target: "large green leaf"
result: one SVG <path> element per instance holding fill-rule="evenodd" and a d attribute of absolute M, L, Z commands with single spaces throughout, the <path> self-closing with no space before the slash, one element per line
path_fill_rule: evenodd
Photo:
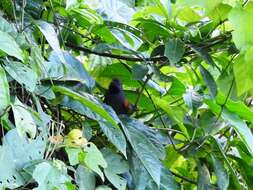
<path fill-rule="evenodd" d="M 25 137 L 27 132 L 29 134 L 31 138 L 34 138 L 36 136 L 37 128 L 36 124 L 31 114 L 28 109 L 28 107 L 21 102 L 20 102 L 18 98 L 17 97 L 12 107 L 13 112 L 16 126 L 18 132 L 20 136 Z"/>
<path fill-rule="evenodd" d="M 64 87 L 56 86 L 52 88 L 55 92 L 59 92 L 60 93 L 68 96 L 78 101 L 89 108 L 97 114 L 98 114 L 103 118 L 110 123 L 115 127 L 118 128 L 118 126 L 114 119 L 100 106 L 102 105 L 99 105 L 93 102 L 92 100 L 92 96 L 88 94 L 83 93 L 82 95 L 79 94 Z"/>
<path fill-rule="evenodd" d="M 25 183 L 21 175 L 17 172 L 14 160 L 15 159 L 8 148 L 9 147 L 4 146 L 0 146 L 0 163 L 1 161 L 0 167 L 1 171 L 5 171 L 4 172 L 0 172 L 0 181 L 1 181 L 0 185 L 0 189 L 10 188 L 13 189 L 18 187 L 24 184 Z"/>
<path fill-rule="evenodd" d="M 236 131 L 239 136 L 246 146 L 251 154 L 252 156 L 253 154 L 253 135 L 250 129 L 244 121 L 240 119 L 237 115 L 233 113 L 228 111 L 227 109 L 223 109 L 222 113 L 222 117 L 231 124 Z"/>
<path fill-rule="evenodd" d="M 190 45 L 189 45 L 191 49 L 195 52 L 196 52 L 197 55 L 201 58 L 207 63 L 212 66 L 215 67 L 215 64 L 211 56 L 206 49 L 199 47 L 193 44 L 192 44 Z"/>
<path fill-rule="evenodd" d="M 206 165 L 202 164 L 199 163 L 198 166 L 198 188 L 196 189 L 201 190 L 214 190 L 214 187 L 213 189 L 210 182 L 211 178 L 210 180 L 210 174 L 208 169 Z"/>
<path fill-rule="evenodd" d="M 3 139 L 3 146 L 0 146 L 0 170 L 5 172 L 0 172 L 0 181 L 3 183 L 0 183 L 0 188 L 7 187 L 12 189 L 20 186 L 26 183 L 30 178 L 26 179 L 18 172 L 26 166 L 32 164 L 33 161 L 42 159 L 43 157 L 46 146 L 46 143 L 40 136 L 33 140 L 28 140 L 19 136 L 17 129 L 12 129 L 7 133 Z"/>
<path fill-rule="evenodd" d="M 204 0 L 206 1 L 200 0 L 178 0 L 177 2 L 180 4 L 188 6 L 193 6 L 191 7 L 197 6 L 203 8 L 205 8 L 207 12 L 209 12 L 213 10 L 217 5 L 223 1 L 221 0 Z"/>
<path fill-rule="evenodd" d="M 235 60 L 235 64 L 234 62 L 233 68 L 237 90 L 238 95 L 241 95 L 246 92 L 252 89 L 253 85 L 253 79 L 252 75 L 253 69 L 253 58 L 252 56 L 253 48 L 249 48 L 246 53 L 248 55 L 246 59 L 246 55 L 242 54 L 240 54 Z"/>
<path fill-rule="evenodd" d="M 183 115 L 181 113 L 180 109 L 177 107 L 171 107 L 167 101 L 163 99 L 161 99 L 157 97 L 153 96 L 154 103 L 168 114 L 170 118 L 172 118 L 179 126 L 182 132 L 188 137 L 189 135 L 185 126 L 184 127 L 183 119 Z M 178 111 L 175 111 L 176 110 Z"/>
<path fill-rule="evenodd" d="M 92 78 L 84 67 L 83 63 L 82 63 L 72 55 L 70 53 L 66 52 L 63 53 L 64 58 L 67 63 L 63 65 L 57 53 L 53 51 L 50 55 L 49 60 L 50 62 L 47 64 L 45 64 L 46 71 L 45 72 L 47 78 L 54 78 L 58 80 L 67 81 L 65 80 L 73 81 L 77 81 L 81 83 L 86 85 L 86 87 L 90 90 L 95 86 L 95 82 L 93 78 Z"/>
<path fill-rule="evenodd" d="M 130 169 L 133 179 L 134 190 L 142 190 L 144 189 L 149 190 L 179 190 L 179 186 L 170 172 L 162 165 L 161 166 L 161 173 L 160 184 L 159 188 L 145 168 L 141 161 L 134 152 L 130 152 L 132 153 L 129 153 L 128 157 L 130 164 Z M 129 187 L 133 189 L 132 185 Z"/>
<path fill-rule="evenodd" d="M 209 92 L 213 98 L 216 96 L 217 92 L 217 86 L 213 77 L 207 69 L 205 69 L 200 63 L 199 68 L 200 66 L 200 72 L 204 80 L 209 91 Z"/>
<path fill-rule="evenodd" d="M 239 5 L 233 8 L 230 12 L 228 17 L 234 29 L 232 33 L 233 35 L 233 40 L 238 48 L 244 50 L 245 50 L 251 46 L 253 45 L 253 38 L 252 34 L 253 32 L 253 28 L 251 27 L 253 24 L 253 3 L 251 2 L 249 2 L 244 8 Z"/>
<path fill-rule="evenodd" d="M 84 161 L 88 168 L 92 170 L 98 174 L 104 182 L 104 177 L 103 173 L 100 168 L 100 167 L 105 168 L 107 167 L 107 163 L 102 154 L 96 146 L 96 145 L 90 142 L 86 144 L 83 149 L 84 149 L 85 153 Z"/>
<path fill-rule="evenodd" d="M 185 51 L 185 45 L 180 39 L 174 38 L 176 39 L 170 39 L 166 42 L 165 43 L 165 55 L 169 60 L 172 65 L 176 64 L 183 56 Z"/>
<path fill-rule="evenodd" d="M 206 99 L 205 102 L 212 111 L 216 114 L 220 114 L 221 110 L 222 111 L 221 115 L 223 119 L 229 123 L 235 130 L 242 141 L 248 149 L 251 154 L 253 155 L 253 134 L 252 134 L 250 129 L 247 125 L 239 116 L 225 108 L 221 109 L 221 106 L 220 106 L 216 104 L 212 101 L 208 99 Z"/>
<path fill-rule="evenodd" d="M 53 162 L 49 162 L 45 161 L 37 165 L 36 166 L 34 170 L 32 175 L 34 179 L 38 184 L 38 188 L 34 188 L 34 190 L 46 190 L 58 188 L 57 189 L 63 190 L 66 188 L 65 183 L 69 182 L 72 180 L 71 179 L 67 174 L 67 169 L 64 163 L 58 160 L 54 160 Z"/>
<path fill-rule="evenodd" d="M 244 102 L 240 101 L 234 101 L 229 98 L 228 97 L 227 101 L 225 95 L 218 93 L 216 97 L 216 102 L 220 105 L 224 104 L 226 101 L 226 103 L 225 107 L 231 112 L 235 113 L 243 119 L 247 120 L 248 121 L 253 122 L 253 111 L 247 106 L 246 106 Z"/>
<path fill-rule="evenodd" d="M 86 190 L 94 190 L 95 188 L 95 181 L 96 183 L 95 177 L 95 173 L 84 167 L 80 165 L 79 165 L 76 171 L 77 177 L 77 181 L 76 179 L 77 184 L 79 187 L 79 189 Z"/>
<path fill-rule="evenodd" d="M 215 174 L 217 178 L 217 182 L 218 186 L 221 190 L 227 190 L 229 183 L 229 176 L 224 166 L 224 164 L 221 160 L 217 158 L 217 156 L 213 154 L 214 155 L 211 155 L 213 163 Z"/>
<path fill-rule="evenodd" d="M 2 115 L 7 107 L 8 106 L 10 105 L 10 101 L 9 86 L 6 76 L 4 69 L 0 66 L 0 87 L 1 85 L 0 94 L 0 115 Z"/>
<path fill-rule="evenodd" d="M 62 53 L 58 39 L 57 35 L 52 25 L 47 22 L 43 21 L 36 21 L 36 23 L 40 30 L 43 34 L 46 39 L 54 51 L 58 53 L 57 54 L 62 63 L 66 63 L 66 62 Z"/>
<path fill-rule="evenodd" d="M 15 57 L 20 60 L 23 61 L 23 56 L 22 51 L 19 46 L 16 42 L 14 38 L 7 33 L 0 30 L 0 37 L 1 35 L 0 42 L 0 50 L 11 56 Z"/>
<path fill-rule="evenodd" d="M 236 174 L 235 170 L 230 163 L 221 146 L 217 140 L 213 137 L 211 135 L 210 140 L 215 152 L 216 152 L 216 156 L 219 156 L 225 163 L 228 168 L 229 172 L 230 170 L 230 175 L 231 175 L 233 180 L 232 180 L 236 190 L 242 190 L 242 188 L 240 184 L 239 180 Z"/>
<path fill-rule="evenodd" d="M 136 153 L 138 157 L 158 187 L 160 186 L 161 167 L 161 163 L 159 159 L 160 152 L 148 138 L 140 131 L 134 126 L 138 125 L 141 125 L 141 122 L 131 119 L 124 119 L 123 122 L 123 128 L 128 140 Z"/>
<path fill-rule="evenodd" d="M 107 163 L 108 163 L 107 168 L 105 168 L 104 172 L 107 179 L 119 190 L 126 190 L 127 180 L 121 177 L 120 174 L 122 174 L 128 172 L 129 168 L 128 163 L 119 155 L 114 153 L 108 149 L 102 151 L 103 154 Z"/>
<path fill-rule="evenodd" d="M 9 62 L 6 62 L 5 69 L 12 78 L 17 81 L 20 85 L 24 85 L 26 89 L 32 92 L 36 89 L 35 88 L 37 81 L 37 75 L 34 70 L 33 70 L 26 65 L 22 64 L 23 63 L 13 61 L 11 62 L 7 61 Z"/>

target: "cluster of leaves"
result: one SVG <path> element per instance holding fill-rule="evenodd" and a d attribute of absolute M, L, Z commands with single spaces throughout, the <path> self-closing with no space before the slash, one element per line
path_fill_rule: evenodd
<path fill-rule="evenodd" d="M 89 190 L 131 189 L 140 190 L 219 189 L 224 190 L 231 189 L 235 190 L 253 189 L 253 137 L 252 132 L 253 112 L 251 106 L 253 55 L 253 2 L 238 0 L 167 0 L 0 0 L 0 119 L 1 133 L 0 160 L 0 189 L 72 190 L 76 189 Z M 126 97 L 139 108 L 132 116 L 118 116 L 110 106 L 103 104 L 103 95 L 113 77 L 121 80 Z"/>

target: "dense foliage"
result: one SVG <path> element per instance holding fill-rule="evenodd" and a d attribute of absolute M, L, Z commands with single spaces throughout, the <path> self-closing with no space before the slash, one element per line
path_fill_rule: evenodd
<path fill-rule="evenodd" d="M 230 0 L 39 0 L 0 0 L 0 123 L 1 129 L 0 162 L 0 189 L 73 190 L 108 190 L 112 189 L 125 190 L 195 190 L 219 189 L 224 190 L 253 190 L 253 137 L 251 128 L 253 120 L 252 102 L 253 74 L 253 1 Z M 103 103 L 104 95 L 112 78 L 118 78 L 122 83 L 126 97 L 132 104 L 137 106 L 137 111 L 129 115 L 117 115 L 111 107 Z"/>

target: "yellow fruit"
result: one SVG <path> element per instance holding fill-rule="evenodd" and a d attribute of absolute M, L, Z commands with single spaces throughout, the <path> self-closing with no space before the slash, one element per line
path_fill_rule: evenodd
<path fill-rule="evenodd" d="M 87 139 L 82 136 L 82 131 L 78 129 L 74 129 L 70 131 L 67 136 L 67 146 L 78 147 L 82 146 L 88 143 Z"/>

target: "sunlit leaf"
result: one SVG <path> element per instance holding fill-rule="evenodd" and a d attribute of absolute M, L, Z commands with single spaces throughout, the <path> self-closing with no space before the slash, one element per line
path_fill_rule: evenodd
<path fill-rule="evenodd" d="M 5 69 L 12 78 L 17 81 L 20 85 L 24 85 L 29 91 L 33 92 L 35 89 L 36 84 L 37 80 L 37 75 L 34 70 L 33 70 L 26 65 L 22 64 L 21 62 L 17 62 L 13 61 L 14 62 L 6 62 L 6 64 L 4 67 Z"/>
<path fill-rule="evenodd" d="M 15 122 L 19 135 L 25 137 L 27 132 L 29 134 L 31 138 L 34 138 L 36 134 L 37 130 L 37 127 L 31 114 L 28 110 L 27 106 L 22 103 L 17 97 L 15 101 L 15 102 L 12 106 L 12 108 L 14 115 Z"/>
<path fill-rule="evenodd" d="M 23 56 L 22 51 L 19 46 L 16 42 L 14 38 L 7 33 L 0 30 L 0 37 L 1 35 L 0 42 L 0 50 L 11 56 L 15 57 L 20 60 L 23 61 Z"/>
<path fill-rule="evenodd" d="M 99 167 L 105 168 L 107 167 L 107 163 L 102 154 L 96 146 L 96 145 L 90 142 L 89 142 L 83 148 L 86 154 L 85 155 L 84 161 L 88 168 L 92 170 L 98 174 L 104 182 L 104 177 L 103 173 L 100 169 Z"/>
<path fill-rule="evenodd" d="M 84 95 L 86 94 L 81 95 L 64 87 L 56 86 L 52 88 L 54 89 L 53 90 L 62 94 L 69 96 L 74 99 L 78 101 L 92 110 L 96 113 L 100 115 L 103 118 L 109 122 L 115 127 L 117 128 L 118 126 L 114 119 L 102 108 L 98 105 L 92 101 L 91 101 L 89 97 L 92 96 L 88 94 Z"/>
<path fill-rule="evenodd" d="M 63 56 L 58 39 L 57 35 L 52 25 L 44 21 L 36 21 L 36 23 L 46 39 L 54 51 L 56 51 L 58 56 L 62 63 L 66 63 L 66 62 Z"/>
<path fill-rule="evenodd" d="M 246 50 L 248 48 L 253 45 L 253 36 L 251 35 L 253 31 L 253 28 L 251 27 L 253 23 L 253 3 L 251 2 L 249 2 L 244 8 L 239 5 L 233 8 L 230 12 L 228 17 L 234 29 L 233 33 L 232 31 L 233 36 L 233 40 L 235 43 L 238 49 Z"/>
<path fill-rule="evenodd" d="M 0 87 L 1 85 L 0 94 L 0 115 L 2 115 L 7 107 L 8 106 L 10 105 L 10 99 L 9 90 L 9 86 L 6 76 L 4 69 L 0 66 Z"/>

